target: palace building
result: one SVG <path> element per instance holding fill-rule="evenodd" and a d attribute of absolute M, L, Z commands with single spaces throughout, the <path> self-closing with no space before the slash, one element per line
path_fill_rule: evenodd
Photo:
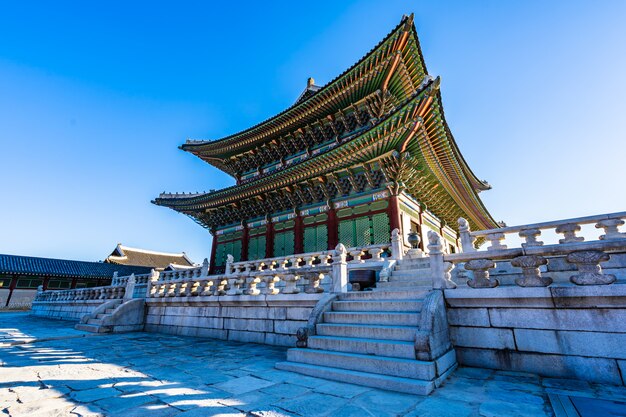
<path fill-rule="evenodd" d="M 491 187 L 473 173 L 464 159 L 445 120 L 440 91 L 440 78 L 428 75 L 412 16 L 407 16 L 374 48 L 350 68 L 324 86 L 316 86 L 310 78 L 307 87 L 294 104 L 278 115 L 238 133 L 216 140 L 189 140 L 180 147 L 232 176 L 237 184 L 216 191 L 192 194 L 163 193 L 152 202 L 188 215 L 212 233 L 213 241 L 210 263 L 210 273 L 223 272 L 227 255 L 231 254 L 235 261 L 251 260 L 332 249 L 339 243 L 351 247 L 390 242 L 391 230 L 399 229 L 405 241 L 409 231 L 419 232 L 424 243 L 427 230 L 434 230 L 445 239 L 447 252 L 456 252 L 459 248 L 457 218 L 466 218 L 473 230 L 499 227 L 478 197 L 478 193 Z"/>

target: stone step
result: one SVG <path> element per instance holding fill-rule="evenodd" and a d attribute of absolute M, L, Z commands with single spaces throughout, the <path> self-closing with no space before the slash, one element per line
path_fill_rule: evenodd
<path fill-rule="evenodd" d="M 377 283 L 376 291 L 387 291 L 391 290 L 395 291 L 402 290 L 425 290 L 432 289 L 432 281 L 428 280 L 416 280 L 414 281 L 397 281 L 381 282 Z"/>
<path fill-rule="evenodd" d="M 97 325 L 99 326 L 103 324 L 103 320 L 98 318 L 99 319 L 89 319 L 87 324 L 93 325 Z"/>
<path fill-rule="evenodd" d="M 430 262 L 428 258 L 425 259 L 417 260 L 412 260 L 404 259 L 396 262 L 395 269 L 430 269 Z"/>
<path fill-rule="evenodd" d="M 105 314 L 111 314 L 116 310 L 114 309 L 109 309 L 111 308 L 105 310 Z"/>
<path fill-rule="evenodd" d="M 339 312 L 332 311 L 330 312 L 325 312 L 323 318 L 325 323 L 348 324 L 370 324 L 415 326 L 419 325 L 420 313 L 412 312 Z"/>
<path fill-rule="evenodd" d="M 426 270 L 409 270 L 393 271 L 391 275 L 390 281 L 392 277 L 394 280 L 419 279 L 431 279 L 431 273 L 430 268 Z"/>
<path fill-rule="evenodd" d="M 278 369 L 295 372 L 311 376 L 376 388 L 412 394 L 423 395 L 427 395 L 434 390 L 434 382 L 369 373 L 315 365 L 291 362 L 278 362 L 275 367 Z"/>
<path fill-rule="evenodd" d="M 368 291 L 348 292 L 339 295 L 339 300 L 383 300 L 390 299 L 394 300 L 409 299 L 417 300 L 422 299 L 428 294 L 428 290 L 416 290 L 414 291 Z"/>
<path fill-rule="evenodd" d="M 336 301 L 332 302 L 332 311 L 367 311 L 371 312 L 382 311 L 421 311 L 422 300 L 412 300 L 408 299 L 402 300 L 395 300 L 390 299 L 386 300 L 358 300 Z"/>
<path fill-rule="evenodd" d="M 415 337 L 417 327 L 405 326 L 358 324 L 345 324 L 323 323 L 316 325 L 317 335 L 328 336 L 341 336 L 357 338 L 383 339 L 405 341 L 413 341 Z"/>
<path fill-rule="evenodd" d="M 419 379 L 424 380 L 433 380 L 436 376 L 436 367 L 435 362 L 430 362 L 399 358 L 382 357 L 352 353 L 328 351 L 322 350 L 293 348 L 287 351 L 287 361 L 330 367 L 335 367 L 343 369 L 398 377 Z"/>
<path fill-rule="evenodd" d="M 107 316 L 107 314 L 101 313 L 99 314 L 97 314 L 96 318 L 99 319 L 101 319 Z"/>
<path fill-rule="evenodd" d="M 110 327 L 106 326 L 102 326 L 90 324 L 88 324 L 79 323 L 75 325 L 75 329 L 77 330 L 95 333 L 106 333 L 111 331 Z"/>
<path fill-rule="evenodd" d="M 371 355 L 410 359 L 415 358 L 414 342 L 377 339 L 354 338 L 348 337 L 326 336 L 312 336 L 308 338 L 307 346 L 312 349 L 317 349 Z"/>

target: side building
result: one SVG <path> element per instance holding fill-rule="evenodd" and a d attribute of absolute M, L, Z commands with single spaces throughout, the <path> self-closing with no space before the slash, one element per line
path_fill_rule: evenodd
<path fill-rule="evenodd" d="M 129 247 L 118 243 L 116 247 L 104 261 L 106 263 L 122 265 L 147 266 L 157 270 L 176 269 L 178 268 L 183 269 L 195 266 L 194 262 L 187 256 L 185 252 L 175 253 L 161 252 Z"/>
<path fill-rule="evenodd" d="M 400 229 L 406 245 L 408 233 L 416 231 L 424 243 L 427 230 L 433 230 L 445 237 L 447 252 L 456 252 L 459 246 L 456 220 L 465 217 L 474 230 L 498 227 L 477 194 L 490 188 L 486 182 L 479 180 L 466 163 L 446 123 L 439 89 L 440 79 L 428 75 L 412 16 L 407 16 L 373 49 L 354 65 L 325 86 L 316 86 L 311 78 L 295 104 L 276 116 L 246 130 L 218 140 L 189 140 L 180 147 L 232 176 L 237 184 L 214 192 L 195 194 L 163 193 L 152 202 L 190 216 L 214 235 L 210 262 L 212 274 L 224 271 L 227 254 L 232 254 L 235 261 L 250 260 L 331 249 L 339 243 L 352 247 L 389 242 L 391 230 Z"/>
<path fill-rule="evenodd" d="M 39 286 L 43 286 L 43 290 L 81 288 L 109 285 L 115 271 L 121 276 L 133 274 L 145 274 L 150 272 L 152 268 L 143 266 L 118 265 L 107 263 L 11 255 L 0 254 L 0 307 L 29 307 L 35 295 Z"/>

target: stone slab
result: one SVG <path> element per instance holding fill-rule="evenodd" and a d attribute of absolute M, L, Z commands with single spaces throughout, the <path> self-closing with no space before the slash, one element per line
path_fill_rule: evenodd
<path fill-rule="evenodd" d="M 518 350 L 527 351 L 558 354 L 609 358 L 626 359 L 626 333 L 610 333 L 590 332 L 543 330 L 514 329 L 515 337 L 517 342 Z"/>
<path fill-rule="evenodd" d="M 516 348 L 512 330 L 508 329 L 473 327 L 462 327 L 450 326 L 450 334 L 451 340 L 454 346 L 497 349 L 514 349 Z"/>

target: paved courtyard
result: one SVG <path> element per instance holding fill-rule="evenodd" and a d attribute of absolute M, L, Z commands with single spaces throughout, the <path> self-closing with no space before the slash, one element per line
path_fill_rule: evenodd
<path fill-rule="evenodd" d="M 461 368 L 429 397 L 414 396 L 329 381 L 274 369 L 274 363 L 284 360 L 286 349 L 261 345 L 227 342 L 216 340 L 143 333 L 96 336 L 74 331 L 71 323 L 30 317 L 23 313 L 0 313 L 0 411 L 9 416 L 192 416 L 444 416 L 550 416 L 555 414 L 547 395 L 580 396 L 577 408 L 582 415 L 598 416 L 598 404 L 609 404 L 608 412 L 615 413 L 620 403 L 585 402 L 587 398 L 600 398 L 626 402 L 626 388 L 575 381 L 543 378 L 530 374 L 511 373 L 472 368 Z"/>

